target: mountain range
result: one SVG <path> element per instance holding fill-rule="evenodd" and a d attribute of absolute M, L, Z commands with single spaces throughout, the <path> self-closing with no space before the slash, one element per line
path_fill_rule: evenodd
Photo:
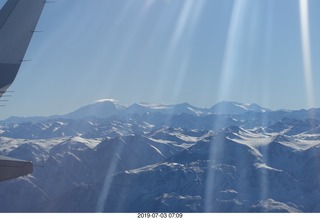
<path fill-rule="evenodd" d="M 111 99 L 102 99 L 104 100 L 99 100 L 92 104 L 87 105 L 80 108 L 70 113 L 63 115 L 55 115 L 48 117 L 39 117 L 41 116 L 24 118 L 20 117 L 11 117 L 1 122 L 22 122 L 35 121 L 46 120 L 49 118 L 58 118 L 79 119 L 92 116 L 98 118 L 107 118 L 113 116 L 117 116 L 138 115 L 142 115 L 146 113 L 159 113 L 167 115 L 187 114 L 199 116 L 204 115 L 220 114 L 223 115 L 237 115 L 249 112 L 263 113 L 264 112 L 271 112 L 271 110 L 266 108 L 261 107 L 256 104 L 243 104 L 235 102 L 230 102 L 224 101 L 216 104 L 210 108 L 202 108 L 193 106 L 187 103 L 183 103 L 174 105 L 157 104 L 145 103 L 135 103 L 129 106 L 120 105 L 118 101 Z"/>
<path fill-rule="evenodd" d="M 221 102 L 210 108 L 195 107 L 187 103 L 172 105 L 137 103 L 130 106 L 123 106 L 116 101 L 108 99 L 85 106 L 73 112 L 58 116 L 25 118 L 13 117 L 0 122 L 0 155 L 32 161 L 35 167 L 33 174 L 9 181 L 0 183 L 0 195 L 4 201 L 0 206 L 0 212 L 320 212 L 320 176 L 317 171 L 320 164 L 320 109 L 315 109 L 294 111 L 290 110 L 281 110 L 275 111 L 252 104 L 244 104 L 232 102 Z"/>

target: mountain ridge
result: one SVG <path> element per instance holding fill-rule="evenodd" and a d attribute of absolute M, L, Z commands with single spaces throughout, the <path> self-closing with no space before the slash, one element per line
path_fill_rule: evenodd
<path fill-rule="evenodd" d="M 244 104 L 236 102 L 224 101 L 218 103 L 209 108 L 202 108 L 196 107 L 188 103 L 184 103 L 173 105 L 142 103 L 135 103 L 129 106 L 121 105 L 118 101 L 111 99 L 103 99 L 79 108 L 69 113 L 61 115 L 25 117 L 21 117 L 13 116 L 4 120 L 0 120 L 0 124 L 13 123 L 26 123 L 28 122 L 35 123 L 48 120 L 63 119 L 71 119 L 76 120 L 94 117 L 101 119 L 105 119 L 113 117 L 122 118 L 136 116 L 150 116 L 158 114 L 162 114 L 165 118 L 170 119 L 171 116 L 175 117 L 179 115 L 183 116 L 184 115 L 200 117 L 221 116 L 230 116 L 236 119 L 248 122 L 247 123 L 247 127 L 253 127 L 257 125 L 256 123 L 266 122 L 269 120 L 273 122 L 281 120 L 282 118 L 297 119 L 303 120 L 309 118 L 320 119 L 320 108 L 314 108 L 306 110 L 305 109 L 299 110 L 272 110 L 260 106 L 254 103 L 252 104 Z M 255 121 L 251 118 L 256 118 L 256 121 Z M 262 118 L 268 118 L 267 120 Z"/>
<path fill-rule="evenodd" d="M 227 101 L 223 101 L 216 104 L 209 108 L 202 108 L 194 106 L 188 103 L 173 104 L 171 105 L 165 104 L 143 103 L 135 103 L 129 106 L 121 105 L 117 100 L 111 99 L 101 99 L 103 100 L 98 100 L 91 104 L 86 105 L 66 114 L 60 115 L 44 116 L 22 117 L 13 116 L 7 119 L 0 121 L 0 123 L 8 123 L 31 122 L 35 122 L 43 120 L 60 118 L 71 119 L 81 119 L 89 116 L 100 118 L 106 118 L 114 116 L 122 116 L 134 114 L 142 115 L 146 113 L 160 113 L 168 115 L 176 115 L 184 113 L 197 116 L 204 115 L 216 114 L 227 115 L 236 115 L 245 113 L 250 112 L 271 112 L 273 111 L 255 104 L 243 104 L 235 102 Z"/>
<path fill-rule="evenodd" d="M 151 105 L 143 104 L 143 107 L 151 107 L 154 111 L 141 113 L 121 114 L 105 118 L 90 116 L 69 118 L 53 117 L 38 122 L 6 123 L 0 125 L 0 155 L 33 161 L 35 165 L 34 174 L 0 184 L 0 196 L 6 199 L 6 203 L 0 205 L 0 212 L 179 212 L 320 212 L 319 191 L 320 186 L 318 172 L 320 161 L 320 119 L 305 118 L 296 112 L 277 113 L 273 112 L 255 112 L 249 111 L 242 114 L 203 114 L 181 111 L 177 114 L 166 114 L 158 112 L 159 108 L 174 112 L 175 106 Z M 105 100 L 95 105 L 113 112 L 118 103 L 114 101 Z M 191 108 L 189 104 L 178 105 L 179 110 Z"/>

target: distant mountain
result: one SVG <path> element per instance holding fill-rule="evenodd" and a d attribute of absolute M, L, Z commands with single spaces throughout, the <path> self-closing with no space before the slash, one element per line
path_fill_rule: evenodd
<path fill-rule="evenodd" d="M 126 107 L 119 104 L 116 100 L 111 99 L 107 99 L 103 100 L 100 100 L 92 104 L 82 107 L 75 111 L 67 114 L 62 117 L 74 119 L 79 119 L 92 116 L 92 117 L 103 118 L 111 117 L 112 116 L 117 115 L 123 111 Z"/>
<path fill-rule="evenodd" d="M 92 116 L 100 118 L 105 118 L 117 115 L 121 116 L 134 114 L 141 115 L 148 113 L 159 113 L 167 115 L 173 115 L 188 114 L 196 116 L 201 116 L 213 114 L 237 115 L 249 112 L 258 112 L 260 113 L 271 112 L 271 110 L 266 108 L 261 107 L 256 104 L 244 104 L 233 102 L 228 102 L 224 101 L 217 104 L 210 108 L 201 108 L 193 106 L 187 103 L 183 103 L 174 105 L 159 104 L 147 103 L 135 103 L 127 107 L 119 104 L 117 101 L 106 99 L 83 107 L 71 113 L 67 114 L 62 117 L 67 118 L 77 119 Z"/>
<path fill-rule="evenodd" d="M 0 154 L 14 158 L 30 160 L 35 164 L 33 174 L 13 180 L 0 183 L 0 195 L 5 201 L 0 207 L 0 212 L 320 212 L 319 196 L 320 180 L 318 172 L 320 161 L 320 120 L 316 119 L 306 111 L 270 111 L 259 106 L 226 102 L 218 104 L 217 112 L 220 106 L 226 106 L 226 112 L 216 113 L 211 109 L 201 109 L 185 103 L 176 105 L 140 104 L 125 107 L 112 100 L 105 100 L 84 107 L 69 114 L 61 116 L 42 118 L 36 121 L 18 121 L 5 122 L 0 125 Z"/>
<path fill-rule="evenodd" d="M 256 104 L 244 104 L 233 102 L 228 102 L 224 101 L 216 104 L 210 108 L 203 108 L 197 107 L 187 103 L 184 103 L 172 105 L 161 104 L 145 103 L 135 103 L 129 106 L 121 105 L 118 101 L 111 99 L 102 99 L 104 100 L 99 100 L 94 103 L 84 106 L 72 112 L 68 113 L 64 115 L 55 115 L 47 117 L 26 117 L 28 118 L 20 117 L 11 117 L 7 119 L 0 122 L 1 123 L 12 123 L 35 122 L 43 121 L 49 119 L 63 118 L 64 119 L 82 119 L 88 117 L 104 118 L 108 118 L 113 116 L 117 116 L 122 117 L 133 115 L 142 115 L 148 113 L 158 113 L 166 115 L 177 115 L 186 114 L 196 116 L 205 116 L 214 114 L 223 115 L 238 115 L 246 113 L 253 112 L 261 113 L 272 112 L 269 109 L 261 107 Z"/>
<path fill-rule="evenodd" d="M 257 126 L 269 126 L 285 118 L 304 120 L 311 118 L 320 120 L 320 109 L 315 108 L 307 110 L 281 110 L 273 111 L 267 108 L 262 107 L 256 104 L 245 104 L 241 103 L 224 101 L 216 104 L 210 108 L 204 108 L 196 107 L 187 103 L 183 103 L 174 105 L 144 103 L 135 103 L 129 106 L 121 105 L 118 101 L 111 99 L 104 99 L 82 107 L 70 113 L 62 115 L 26 117 L 11 117 L 5 120 L 0 121 L 0 124 L 26 123 L 30 122 L 35 123 L 48 120 L 63 119 L 68 119 L 77 120 L 91 117 L 103 119 L 114 117 L 123 118 L 129 118 L 133 116 L 143 117 L 148 120 L 152 119 L 153 122 L 157 120 L 159 125 L 162 121 L 162 124 L 167 123 L 171 119 L 171 124 L 180 117 L 180 122 L 182 117 L 190 119 L 194 116 L 199 118 L 197 119 L 207 120 L 208 127 L 210 124 L 216 124 L 215 120 L 222 116 L 227 117 L 237 123 L 236 125 L 244 125 L 245 128 L 253 128 Z M 227 125 L 234 125 L 230 120 Z M 195 124 L 195 120 L 192 119 L 192 123 Z M 226 126 L 218 126 L 222 128 Z M 318 132 L 316 129 L 314 132 Z M 186 125 L 186 120 L 184 122 Z"/>
<path fill-rule="evenodd" d="M 235 115 L 242 114 L 248 112 L 258 112 L 260 113 L 271 112 L 271 110 L 266 108 L 264 108 L 256 104 L 246 104 L 234 102 L 222 101 L 222 102 L 215 104 L 210 110 L 212 113 L 221 114 Z"/>
<path fill-rule="evenodd" d="M 209 110 L 204 108 L 199 108 L 191 105 L 187 103 L 185 103 L 174 105 L 155 104 L 143 103 L 135 103 L 127 108 L 125 111 L 128 114 L 137 114 L 141 115 L 147 113 L 160 113 L 170 115 L 176 115 L 184 113 L 192 115 L 206 115 L 210 114 Z"/>
<path fill-rule="evenodd" d="M 318 169 L 320 162 L 320 109 L 290 111 L 286 110 L 273 111 L 254 104 L 244 104 L 233 102 L 221 102 L 210 108 L 199 108 L 186 103 L 173 105 L 138 103 L 126 107 L 113 100 L 105 99 L 83 107 L 67 114 L 58 116 L 25 118 L 13 117 L 0 123 L 0 154 L 20 159 L 30 160 L 36 165 L 32 175 L 0 183 L 0 195 L 7 201 L 0 206 L 0 212 L 169 212 L 320 212 L 318 193 L 320 187 Z"/>
<path fill-rule="evenodd" d="M 20 123 L 33 122 L 37 122 L 45 120 L 47 120 L 52 117 L 39 116 L 29 117 L 24 117 L 12 116 L 7 119 L 0 121 L 0 125 L 2 123 Z"/>

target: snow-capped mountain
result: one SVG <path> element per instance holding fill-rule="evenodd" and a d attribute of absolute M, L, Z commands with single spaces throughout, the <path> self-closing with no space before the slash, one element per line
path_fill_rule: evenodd
<path fill-rule="evenodd" d="M 117 115 L 123 111 L 126 107 L 119 104 L 118 101 L 111 99 L 102 99 L 104 100 L 99 100 L 92 104 L 82 107 L 75 111 L 68 114 L 64 115 L 65 118 L 78 119 L 79 119 L 92 116 L 100 118 L 105 118 Z"/>
<path fill-rule="evenodd" d="M 222 115 L 238 115 L 251 112 L 258 113 L 272 112 L 271 110 L 261 107 L 256 104 L 244 104 L 224 101 L 216 104 L 210 108 L 200 108 L 187 103 L 184 103 L 172 105 L 163 104 L 143 103 L 135 103 L 129 106 L 121 105 L 117 100 L 111 99 L 102 99 L 71 112 L 64 115 L 55 115 L 48 117 L 44 117 L 38 116 L 26 118 L 20 117 L 11 117 L 3 121 L 0 121 L 0 123 L 20 123 L 33 122 L 31 123 L 52 119 L 62 118 L 65 119 L 82 119 L 87 117 L 106 118 L 117 116 L 122 118 L 128 116 L 137 115 L 141 116 L 150 113 L 155 113 L 172 116 L 173 115 L 178 115 L 185 114 L 195 116 Z M 300 113 L 305 114 L 305 111 Z"/>
<path fill-rule="evenodd" d="M 318 168 L 320 163 L 320 124 L 317 109 L 301 111 L 271 111 L 260 106 L 225 102 L 221 103 L 210 109 L 203 109 L 187 104 L 170 105 L 148 104 L 136 104 L 126 107 L 113 100 L 103 100 L 62 116 L 50 117 L 25 122 L 11 120 L 3 121 L 0 126 L 0 155 L 29 160 L 35 164 L 33 174 L 13 180 L 0 183 L 0 195 L 6 202 L 0 206 L 0 212 L 320 212 L 320 181 Z"/>
<path fill-rule="evenodd" d="M 187 114 L 198 116 L 213 114 L 217 114 L 232 115 L 242 114 L 246 112 L 271 112 L 271 110 L 266 108 L 261 107 L 256 104 L 243 104 L 234 102 L 230 102 L 224 101 L 216 104 L 210 108 L 201 108 L 193 106 L 187 103 L 183 103 L 174 105 L 161 104 L 147 103 L 135 103 L 127 107 L 118 104 L 118 102 L 114 100 L 106 100 L 102 102 L 103 104 L 100 102 L 86 106 L 72 113 L 71 112 L 72 118 L 76 114 L 76 118 L 83 118 L 87 116 L 94 116 L 103 118 L 112 116 L 118 114 L 124 114 L 128 115 L 135 114 L 142 115 L 146 113 L 159 113 L 168 115 L 172 115 Z M 107 107 L 108 105 L 109 109 L 105 109 L 102 107 Z M 67 115 L 67 117 L 70 118 L 70 114 Z M 95 110 L 97 112 L 94 114 Z"/>
<path fill-rule="evenodd" d="M 141 115 L 147 113 L 156 113 L 154 112 L 170 115 L 177 115 L 185 113 L 186 114 L 195 115 L 199 116 L 200 115 L 205 115 L 210 114 L 210 110 L 203 108 L 199 108 L 191 105 L 187 103 L 185 103 L 174 105 L 155 104 L 143 103 L 136 103 L 126 108 L 126 113 L 131 114 L 137 114 Z"/>
<path fill-rule="evenodd" d="M 271 112 L 271 110 L 266 108 L 264 108 L 256 104 L 246 104 L 234 102 L 223 101 L 214 105 L 210 110 L 212 113 L 221 114 L 235 115 L 242 114 L 248 112 L 258 112 L 260 113 Z"/>

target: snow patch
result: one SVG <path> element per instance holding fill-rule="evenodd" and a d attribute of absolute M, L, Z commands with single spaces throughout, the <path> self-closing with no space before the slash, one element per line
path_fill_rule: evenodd
<path fill-rule="evenodd" d="M 101 103 L 108 102 L 115 103 L 119 103 L 117 100 L 113 99 L 101 99 L 94 102 L 97 103 Z"/>

